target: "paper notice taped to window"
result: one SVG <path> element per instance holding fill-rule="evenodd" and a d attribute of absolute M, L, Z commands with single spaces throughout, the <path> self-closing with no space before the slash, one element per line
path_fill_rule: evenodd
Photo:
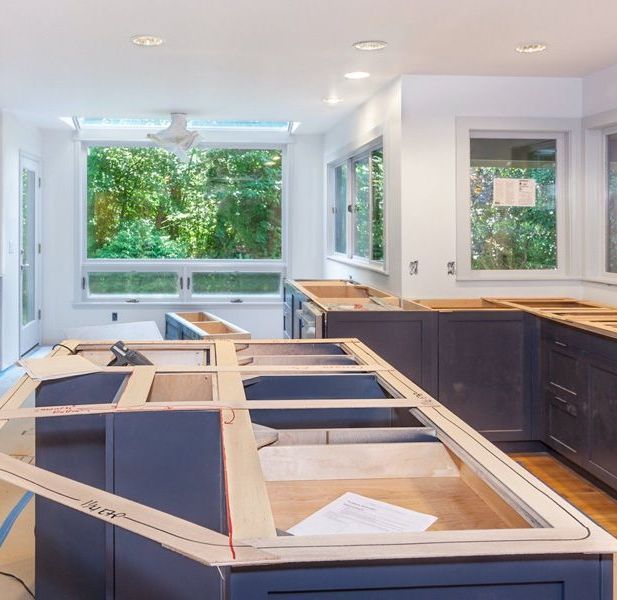
<path fill-rule="evenodd" d="M 425 531 L 436 521 L 437 517 L 407 509 L 352 493 L 347 492 L 329 504 L 325 506 L 288 530 L 289 534 L 296 535 L 361 534 L 374 533 L 396 533 Z"/>
<path fill-rule="evenodd" d="M 520 179 L 504 178 L 495 178 L 493 184 L 493 205 L 500 206 L 534 207 L 536 204 L 536 180 L 531 178 Z"/>

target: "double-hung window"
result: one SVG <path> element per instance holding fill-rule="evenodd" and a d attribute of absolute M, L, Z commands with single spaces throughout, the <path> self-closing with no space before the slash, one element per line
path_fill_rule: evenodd
<path fill-rule="evenodd" d="M 385 261 L 384 203 L 385 199 L 383 147 L 380 140 L 341 161 L 335 162 L 329 165 L 330 207 L 330 243 L 329 254 L 333 257 L 341 257 L 362 264 L 383 268 Z"/>
<path fill-rule="evenodd" d="M 175 302 L 202 301 L 206 298 L 264 300 L 278 296 L 285 267 L 283 205 L 285 173 L 285 146 L 265 145 L 258 147 L 199 147 L 192 151 L 187 163 L 165 150 L 145 144 L 110 143 L 83 143 L 81 149 L 83 182 L 81 288 L 82 301 L 148 301 Z"/>
<path fill-rule="evenodd" d="M 464 147 L 459 156 L 459 179 L 457 220 L 458 274 L 463 278 L 524 278 L 529 276 L 542 278 L 563 272 L 565 237 L 565 136 L 561 133 L 551 133 L 512 131 L 470 131 Z"/>

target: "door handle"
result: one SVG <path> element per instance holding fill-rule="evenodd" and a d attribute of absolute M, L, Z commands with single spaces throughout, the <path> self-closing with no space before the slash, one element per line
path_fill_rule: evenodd
<path fill-rule="evenodd" d="M 30 264 L 28 263 L 22 263 L 20 266 L 21 269 L 23 270 L 30 267 Z"/>

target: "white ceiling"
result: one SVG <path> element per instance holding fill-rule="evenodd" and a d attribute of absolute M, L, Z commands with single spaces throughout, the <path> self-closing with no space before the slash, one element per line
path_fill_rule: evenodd
<path fill-rule="evenodd" d="M 215 119 L 268 119 L 302 121 L 301 132 L 323 131 L 393 78 L 403 73 L 559 76 L 582 76 L 617 62 L 617 0 L 115 0 L 0 0 L 0 107 L 50 117 L 69 115 L 108 116 L 153 116 L 180 109 L 195 117 Z M 128 41 L 134 34 L 162 35 L 167 43 L 159 48 L 137 48 Z M 390 46 L 381 52 L 365 53 L 352 49 L 352 42 L 363 39 L 385 39 Z M 535 55 L 520 55 L 513 50 L 518 44 L 536 41 L 548 43 L 548 51 Z M 345 81 L 342 74 L 351 70 L 368 70 L 374 75 L 367 81 Z M 328 94 L 340 94 L 346 102 L 333 108 L 320 102 Z"/>

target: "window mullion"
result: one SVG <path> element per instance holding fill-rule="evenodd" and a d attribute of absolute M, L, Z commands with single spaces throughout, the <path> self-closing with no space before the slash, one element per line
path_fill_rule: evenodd
<path fill-rule="evenodd" d="M 347 192 L 348 194 L 347 222 L 347 256 L 352 259 L 354 255 L 355 234 L 354 230 L 355 224 L 355 191 L 356 183 L 353 159 L 348 159 L 348 179 L 349 183 Z"/>
<path fill-rule="evenodd" d="M 369 169 L 369 196 L 367 221 L 368 225 L 368 238 L 367 259 L 372 262 L 373 256 L 373 215 L 374 217 L 373 208 L 373 165 L 372 150 L 368 157 Z"/>

